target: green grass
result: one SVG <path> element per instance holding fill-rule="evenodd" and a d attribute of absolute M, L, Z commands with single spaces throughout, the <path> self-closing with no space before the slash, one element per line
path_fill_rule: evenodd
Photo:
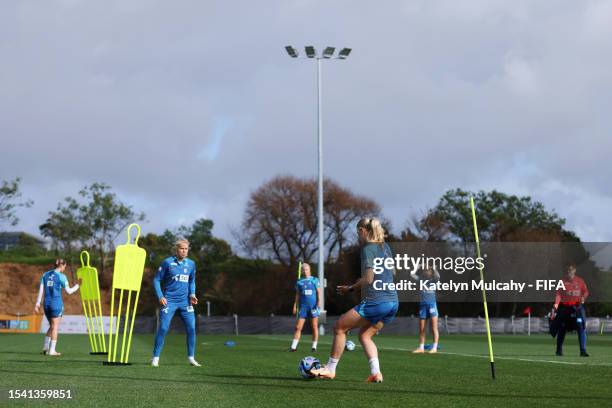
<path fill-rule="evenodd" d="M 554 357 L 554 340 L 548 336 L 495 336 L 494 341 L 498 379 L 491 381 L 485 336 L 463 335 L 443 337 L 441 343 L 443 353 L 436 355 L 413 355 L 408 352 L 415 344 L 415 337 L 381 335 L 375 338 L 380 349 L 381 367 L 385 377 L 384 384 L 368 384 L 363 382 L 369 373 L 367 362 L 359 346 L 355 352 L 345 353 L 338 367 L 336 380 L 302 380 L 297 373 L 297 363 L 301 357 L 311 354 L 307 338 L 297 353 L 288 353 L 289 336 L 199 336 L 197 357 L 204 367 L 196 368 L 186 365 L 184 335 L 168 335 L 159 368 L 148 366 L 153 339 L 150 335 L 134 336 L 130 366 L 112 367 L 100 365 L 101 357 L 88 355 L 88 338 L 83 335 L 61 335 L 58 348 L 64 355 L 55 358 L 39 355 L 43 335 L 15 335 L 1 334 L 0 339 L 0 387 L 3 391 L 0 401 L 6 402 L 6 390 L 14 388 L 74 389 L 74 399 L 71 406 L 114 407 L 164 406 L 169 407 L 208 407 L 319 406 L 336 408 L 341 406 L 430 407 L 540 407 L 554 406 L 595 407 L 609 406 L 612 400 L 612 337 L 589 336 L 590 358 L 579 358 L 576 335 L 567 335 L 565 357 Z M 321 339 L 317 356 L 325 363 L 329 350 L 330 336 Z M 238 344 L 230 349 L 222 344 L 231 338 Z M 11 406 L 34 404 L 34 402 L 11 402 Z M 68 402 L 55 402 L 56 406 L 68 405 Z"/>

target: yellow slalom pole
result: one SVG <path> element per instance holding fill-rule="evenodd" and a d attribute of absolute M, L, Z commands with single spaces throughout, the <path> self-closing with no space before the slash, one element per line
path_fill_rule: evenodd
<path fill-rule="evenodd" d="M 111 301 L 110 322 L 110 328 L 109 333 L 108 348 L 109 346 L 108 352 L 108 356 L 107 360 L 110 364 L 111 360 L 112 346 L 113 326 L 113 322 L 114 300 L 114 295 L 115 291 L 113 287 L 111 290 Z"/>
<path fill-rule="evenodd" d="M 128 324 L 131 300 L 131 291 L 128 290 L 128 297 L 125 315 L 124 330 L 123 329 L 122 347 L 120 361 L 120 362 L 124 362 L 125 347 L 127 331 Z"/>
<path fill-rule="evenodd" d="M 124 289 L 120 289 L 120 296 L 117 315 L 117 320 L 116 331 L 113 348 L 113 362 L 116 362 L 117 346 L 118 337 L 119 331 L 120 320 L 122 305 L 123 293 Z"/>
<path fill-rule="evenodd" d="M 135 299 L 132 318 L 130 326 L 130 330 L 128 340 L 127 351 L 124 363 L 127 363 L 131 346 L 132 335 L 136 313 L 138 302 L 140 290 L 139 289 L 136 293 L 136 297 Z"/>
<path fill-rule="evenodd" d="M 483 285 L 482 288 L 483 301 L 485 318 L 489 353 L 490 361 L 492 378 L 495 379 L 496 377 L 495 370 L 495 366 L 491 335 L 487 303 L 486 296 L 486 292 L 484 286 L 484 279 L 483 268 L 479 266 L 480 275 L 480 279 Z M 473 197 L 470 197 L 470 201 L 473 223 L 474 232 L 477 250 L 477 257 L 480 258 L 481 257 L 479 240 L 476 217 L 474 201 Z"/>
<path fill-rule="evenodd" d="M 83 312 L 85 316 L 87 329 L 88 331 L 89 338 L 92 351 L 94 351 L 94 343 L 92 337 L 92 330 L 90 326 L 90 321 L 88 317 L 88 313 L 85 305 L 85 301 L 83 300 L 82 299 Z"/>

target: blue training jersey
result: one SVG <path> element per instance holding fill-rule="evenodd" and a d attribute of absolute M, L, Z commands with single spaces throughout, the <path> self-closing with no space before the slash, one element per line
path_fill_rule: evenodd
<path fill-rule="evenodd" d="M 196 269 L 195 262 L 185 257 L 180 263 L 174 255 L 165 259 L 159 268 L 154 278 L 154 286 L 158 299 L 165 297 L 168 302 L 180 304 L 188 304 L 189 295 L 195 295 L 195 277 Z"/>
<path fill-rule="evenodd" d="M 310 276 L 311 277 L 298 280 L 296 284 L 296 290 L 300 293 L 299 300 L 300 306 L 312 308 L 317 305 L 317 290 L 320 286 L 318 278 Z"/>
<path fill-rule="evenodd" d="M 66 275 L 54 269 L 44 273 L 39 282 L 44 285 L 44 307 L 63 307 L 62 289 L 68 287 L 68 281 Z"/>
<path fill-rule="evenodd" d="M 383 272 L 374 275 L 374 280 L 366 289 L 366 294 L 365 299 L 368 303 L 397 302 L 398 298 L 396 290 L 389 288 L 383 284 L 394 283 L 393 270 L 384 268 Z M 362 275 L 365 275 L 366 270 L 371 268 L 374 269 L 374 258 L 393 258 L 393 254 L 391 249 L 387 243 L 368 243 L 361 249 L 361 259 Z"/>
<path fill-rule="evenodd" d="M 436 293 L 435 284 L 439 279 L 433 276 L 427 280 L 427 278 L 419 277 L 416 279 L 423 282 L 425 289 L 420 291 L 420 304 L 431 304 L 436 303 Z M 419 286 L 421 285 L 419 281 Z"/>

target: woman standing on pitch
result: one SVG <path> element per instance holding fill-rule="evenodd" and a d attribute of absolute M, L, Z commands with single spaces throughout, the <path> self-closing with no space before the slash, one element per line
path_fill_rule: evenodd
<path fill-rule="evenodd" d="M 195 359 L 196 336 L 194 307 L 198 302 L 195 292 L 196 288 L 195 283 L 196 266 L 194 261 L 188 258 L 189 246 L 189 241 L 185 239 L 179 239 L 175 245 L 175 255 L 167 258 L 163 261 L 154 278 L 153 285 L 161 307 L 159 315 L 159 323 L 155 338 L 152 361 L 151 366 L 159 367 L 159 357 L 174 314 L 178 311 L 184 323 L 187 337 L 187 353 L 189 365 L 199 367 L 200 365 Z"/>
<path fill-rule="evenodd" d="M 298 316 L 293 339 L 289 351 L 294 352 L 296 351 L 301 336 L 301 332 L 307 318 L 311 320 L 312 334 L 312 352 L 316 351 L 318 339 L 318 320 L 320 308 L 321 290 L 319 280 L 311 275 L 310 265 L 305 262 L 302 266 L 305 278 L 299 279 L 296 285 L 296 293 L 293 308 L 293 314 Z"/>
<path fill-rule="evenodd" d="M 435 282 L 439 281 L 440 277 L 439 273 L 433 268 L 428 267 L 419 274 L 411 274 L 412 278 L 418 281 L 423 281 L 423 284 L 426 288 L 420 291 L 419 314 L 419 347 L 412 352 L 415 353 L 425 353 L 425 342 L 426 322 L 429 317 L 431 324 L 431 330 L 433 335 L 434 341 L 429 353 L 437 353 L 439 339 L 438 322 L 438 312 L 436 298 Z"/>
<path fill-rule="evenodd" d="M 332 350 L 327 364 L 320 369 L 312 369 L 311 373 L 321 378 L 331 379 L 335 378 L 336 369 L 345 346 L 347 331 L 360 327 L 359 339 L 369 362 L 371 374 L 367 379 L 368 382 L 383 382 L 383 376 L 380 370 L 377 348 L 372 338 L 387 323 L 393 321 L 398 309 L 398 299 L 396 291 L 388 288 L 388 283 L 393 283 L 394 269 L 385 268 L 381 271 L 374 273 L 374 258 L 393 258 L 393 254 L 390 248 L 384 241 L 384 231 L 379 220 L 375 218 L 360 220 L 357 225 L 357 231 L 361 246 L 361 263 L 362 277 L 351 286 L 337 286 L 337 292 L 342 295 L 360 288 L 365 289 L 365 297 L 361 303 L 341 316 L 334 326 L 334 337 Z"/>
<path fill-rule="evenodd" d="M 62 287 L 69 294 L 74 293 L 79 287 L 79 283 L 72 287 L 69 286 L 66 275 L 63 273 L 66 267 L 66 260 L 57 258 L 54 264 L 55 268 L 44 273 L 40 280 L 39 292 L 35 308 L 35 313 L 40 313 L 41 302 L 44 294 L 44 303 L 43 307 L 45 315 L 49 323 L 49 328 L 44 339 L 43 354 L 54 356 L 58 356 L 62 353 L 56 352 L 56 348 L 59 326 L 63 312 Z"/>

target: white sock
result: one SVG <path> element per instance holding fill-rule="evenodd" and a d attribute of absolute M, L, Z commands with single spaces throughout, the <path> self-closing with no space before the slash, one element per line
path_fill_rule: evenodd
<path fill-rule="evenodd" d="M 423 350 L 424 350 L 424 343 L 420 343 L 418 347 L 418 349 Z"/>
<path fill-rule="evenodd" d="M 329 357 L 328 363 L 327 363 L 326 367 L 329 372 L 335 373 L 337 365 L 339 361 L 339 359 L 334 359 L 336 358 Z"/>
<path fill-rule="evenodd" d="M 433 343 L 432 346 L 432 350 L 437 350 L 438 346 L 438 343 Z"/>
<path fill-rule="evenodd" d="M 46 336 L 45 336 L 44 340 L 44 344 L 43 349 L 44 351 L 48 351 L 50 346 L 51 338 L 52 337 Z"/>
<path fill-rule="evenodd" d="M 189 356 L 188 359 L 190 362 L 195 361 L 195 360 L 194 356 Z"/>
<path fill-rule="evenodd" d="M 159 357 L 152 357 L 152 363 L 153 363 L 157 364 L 159 361 Z"/>
<path fill-rule="evenodd" d="M 299 342 L 299 340 L 297 339 L 293 339 L 291 345 L 291 349 L 296 349 Z"/>
<path fill-rule="evenodd" d="M 379 359 L 377 358 L 372 358 L 368 360 L 369 366 L 370 366 L 371 374 L 374 375 L 380 372 Z"/>
<path fill-rule="evenodd" d="M 51 340 L 50 343 L 50 347 L 49 352 L 52 353 L 56 352 L 56 347 L 57 341 L 55 341 Z"/>
<path fill-rule="evenodd" d="M 313 341 L 312 344 L 312 348 L 315 348 L 316 350 L 317 346 L 318 341 L 317 343 L 317 341 Z"/>

